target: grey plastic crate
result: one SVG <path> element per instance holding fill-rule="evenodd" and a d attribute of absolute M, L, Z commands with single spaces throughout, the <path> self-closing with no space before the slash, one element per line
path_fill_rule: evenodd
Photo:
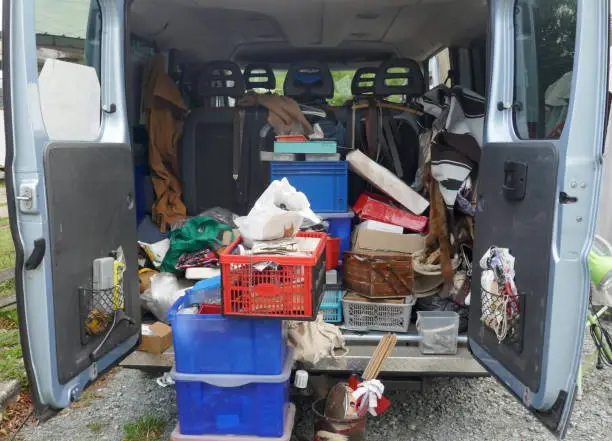
<path fill-rule="evenodd" d="M 344 322 L 344 328 L 348 330 L 361 331 L 376 331 L 407 332 L 410 323 L 412 308 L 417 300 L 412 296 L 407 296 L 404 304 L 378 303 L 343 299 Z"/>
<path fill-rule="evenodd" d="M 459 326 L 459 316 L 456 312 L 450 311 L 418 311 L 416 326 L 420 336 L 419 348 L 422 354 L 457 354 L 457 342 Z"/>

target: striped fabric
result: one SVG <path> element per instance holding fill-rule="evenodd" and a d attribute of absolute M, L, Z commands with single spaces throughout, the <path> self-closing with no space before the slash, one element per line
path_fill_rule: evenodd
<path fill-rule="evenodd" d="M 439 183 L 442 196 L 448 209 L 452 209 L 455 204 L 459 190 L 472 171 L 477 167 L 480 158 L 483 136 L 485 101 L 483 97 L 469 90 L 457 86 L 449 90 L 450 98 L 450 103 L 438 119 L 435 125 L 444 127 L 436 136 L 432 143 L 431 150 L 431 164 L 432 176 Z"/>

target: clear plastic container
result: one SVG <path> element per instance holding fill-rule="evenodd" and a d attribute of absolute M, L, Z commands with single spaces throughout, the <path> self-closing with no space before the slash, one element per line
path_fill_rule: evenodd
<path fill-rule="evenodd" d="M 289 404 L 285 413 L 284 432 L 281 437 L 273 438 L 269 438 L 253 436 L 246 436 L 226 435 L 222 436 L 216 435 L 184 435 L 180 433 L 180 425 L 173 432 L 171 436 L 171 441 L 290 441 L 295 421 L 296 409 L 293 404 Z"/>
<path fill-rule="evenodd" d="M 457 354 L 457 341 L 459 326 L 459 316 L 456 312 L 450 311 L 418 311 L 416 326 L 420 337 L 419 346 L 422 354 Z"/>

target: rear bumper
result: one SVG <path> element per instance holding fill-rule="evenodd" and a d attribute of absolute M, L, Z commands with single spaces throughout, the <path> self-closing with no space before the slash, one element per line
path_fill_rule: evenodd
<path fill-rule="evenodd" d="M 457 354 L 451 355 L 424 355 L 420 353 L 418 346 L 418 334 L 398 334 L 398 341 L 392 355 L 386 360 L 380 375 L 386 377 L 464 376 L 469 377 L 487 376 L 488 372 L 474 359 L 467 348 L 467 340 L 465 336 L 460 336 Z M 306 369 L 312 374 L 332 374 L 358 373 L 364 371 L 383 333 L 376 333 L 360 334 L 345 332 L 345 337 L 349 350 L 348 354 L 338 357 L 327 356 L 321 360 L 315 366 Z M 121 367 L 139 369 L 149 371 L 166 371 L 172 368 L 174 357 L 173 347 L 163 354 L 157 355 L 137 351 L 125 358 L 121 364 Z"/>
<path fill-rule="evenodd" d="M 398 335 L 398 341 L 391 355 L 384 363 L 380 376 L 487 376 L 488 372 L 473 358 L 467 347 L 467 339 L 464 335 L 459 337 L 457 354 L 451 355 L 427 355 L 421 354 L 418 345 L 419 335 L 411 334 Z M 354 333 L 345 333 L 345 337 L 349 350 L 348 354 L 336 358 L 328 356 L 319 361 L 314 367 L 307 370 L 312 373 L 363 372 L 372 356 L 383 333 L 370 333 L 361 335 Z"/>

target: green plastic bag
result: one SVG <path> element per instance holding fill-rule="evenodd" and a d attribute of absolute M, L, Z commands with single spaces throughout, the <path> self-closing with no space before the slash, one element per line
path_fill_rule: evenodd
<path fill-rule="evenodd" d="M 169 233 L 170 247 L 161 265 L 161 271 L 175 273 L 179 271 L 175 268 L 179 258 L 182 254 L 201 250 L 208 247 L 215 249 L 220 247 L 222 243 L 220 239 L 223 231 L 232 231 L 231 227 L 227 225 L 219 223 L 215 219 L 208 217 L 198 216 L 189 220 L 180 228 Z"/>

